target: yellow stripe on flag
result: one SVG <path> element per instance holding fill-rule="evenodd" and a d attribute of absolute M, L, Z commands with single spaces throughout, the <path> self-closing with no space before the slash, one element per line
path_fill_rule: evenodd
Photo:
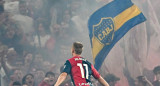
<path fill-rule="evenodd" d="M 96 37 L 93 37 L 92 40 L 92 45 L 93 47 L 92 50 L 93 57 L 94 61 L 97 55 L 101 50 L 104 46 L 102 43 L 100 43 Z"/>
<path fill-rule="evenodd" d="M 137 6 L 135 5 L 132 6 L 121 13 L 115 17 L 114 16 L 115 30 L 116 31 L 126 22 L 132 18 L 133 18 L 141 13 L 141 12 Z"/>

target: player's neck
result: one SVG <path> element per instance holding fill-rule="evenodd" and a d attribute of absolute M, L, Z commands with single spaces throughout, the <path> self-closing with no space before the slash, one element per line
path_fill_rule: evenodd
<path fill-rule="evenodd" d="M 73 54 L 72 53 L 73 57 L 78 56 L 78 57 L 82 56 L 74 53 Z"/>

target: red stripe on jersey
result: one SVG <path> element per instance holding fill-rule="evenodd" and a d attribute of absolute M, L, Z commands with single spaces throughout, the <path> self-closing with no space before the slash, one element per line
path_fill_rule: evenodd
<path fill-rule="evenodd" d="M 100 74 L 98 72 L 94 67 L 95 66 L 91 65 L 92 70 L 92 74 L 96 80 L 97 79 L 100 78 Z"/>
<path fill-rule="evenodd" d="M 77 60 L 82 57 L 74 56 L 76 57 L 74 57 L 70 59 L 69 60 L 69 61 L 71 65 L 71 75 L 74 82 L 75 86 L 91 86 L 89 85 L 84 85 L 87 83 L 85 77 L 85 72 L 83 67 L 82 60 Z M 84 74 L 84 78 L 83 76 Z"/>

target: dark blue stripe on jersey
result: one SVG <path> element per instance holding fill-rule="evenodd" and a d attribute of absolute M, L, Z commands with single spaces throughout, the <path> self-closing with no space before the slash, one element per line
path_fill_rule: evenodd
<path fill-rule="evenodd" d="M 64 66 L 63 72 L 67 72 L 65 73 L 69 74 L 71 73 L 71 65 L 68 59 L 64 65 Z"/>
<path fill-rule="evenodd" d="M 75 86 L 75 83 L 71 74 L 70 75 L 71 79 L 74 86 Z"/>
<path fill-rule="evenodd" d="M 86 60 L 85 62 L 83 59 L 82 64 L 87 64 L 88 66 L 88 79 L 86 79 L 87 84 L 88 82 L 91 83 L 91 78 L 92 74 L 91 63 Z M 86 75 L 87 71 L 86 73 L 87 70 L 85 69 L 85 78 L 86 76 Z M 83 68 L 85 68 L 85 67 L 84 65 Z M 91 85 L 90 84 L 90 86 L 91 86 Z"/>
<path fill-rule="evenodd" d="M 68 59 L 64 65 L 64 67 L 63 72 L 67 72 L 65 73 L 70 74 L 70 76 L 74 86 L 75 86 L 75 84 L 73 78 L 71 74 L 71 69 L 72 67 Z"/>

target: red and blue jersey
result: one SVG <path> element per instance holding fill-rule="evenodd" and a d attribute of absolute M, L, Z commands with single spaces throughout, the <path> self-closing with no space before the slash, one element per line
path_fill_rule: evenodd
<path fill-rule="evenodd" d="M 74 86 L 92 86 L 91 79 L 91 75 L 96 79 L 97 79 L 101 76 L 100 75 L 97 71 L 92 64 L 85 59 L 81 57 L 77 56 L 73 57 L 71 59 L 67 60 L 65 64 L 64 63 L 64 68 L 63 72 L 65 72 L 71 76 Z"/>

